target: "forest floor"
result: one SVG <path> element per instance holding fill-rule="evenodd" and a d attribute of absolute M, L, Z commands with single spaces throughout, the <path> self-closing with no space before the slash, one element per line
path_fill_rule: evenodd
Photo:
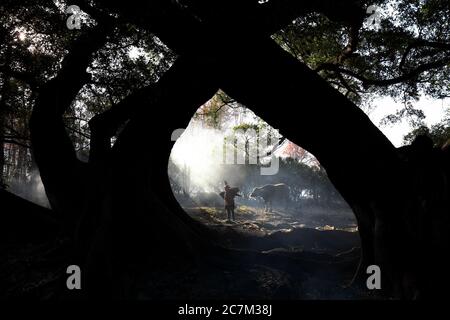
<path fill-rule="evenodd" d="M 174 265 L 172 269 L 145 271 L 144 276 L 139 279 L 136 298 L 148 299 L 292 299 L 377 299 L 376 295 L 364 288 L 364 285 L 348 286 L 357 268 L 360 253 L 358 233 L 351 212 L 337 212 L 330 214 L 328 210 L 313 208 L 304 211 L 300 214 L 278 210 L 268 213 L 260 208 L 245 206 L 239 206 L 236 211 L 236 222 L 227 221 L 223 208 L 203 207 L 187 207 L 183 209 L 192 217 L 206 225 L 211 232 L 212 237 L 225 251 L 207 253 L 198 265 Z M 8 298 L 47 299 L 58 298 L 58 292 L 64 291 L 65 282 L 67 261 L 67 245 L 64 240 L 57 239 L 36 244 L 18 245 L 0 245 L 0 298 Z"/>
<path fill-rule="evenodd" d="M 225 247 L 242 252 L 255 252 L 259 258 L 242 258 L 246 261 L 240 261 L 237 257 L 238 272 L 229 270 L 228 281 L 231 287 L 226 289 L 230 298 L 238 298 L 299 299 L 376 299 L 376 295 L 365 288 L 363 284 L 348 286 L 353 277 L 358 265 L 360 253 L 359 237 L 352 211 L 332 212 L 319 208 L 310 208 L 299 213 L 274 209 L 273 212 L 266 212 L 261 208 L 246 206 L 238 206 L 235 213 L 236 221 L 228 221 L 223 208 L 207 207 L 184 207 L 190 216 L 208 226 L 216 236 L 216 241 Z M 214 274 L 214 283 L 227 283 L 227 274 L 223 280 L 221 274 Z M 253 287 L 249 289 L 249 282 L 253 282 Z"/>

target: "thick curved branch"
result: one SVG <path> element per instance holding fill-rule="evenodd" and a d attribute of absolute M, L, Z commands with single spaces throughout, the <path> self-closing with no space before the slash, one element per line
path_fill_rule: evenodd
<path fill-rule="evenodd" d="M 436 49 L 445 50 L 450 50 L 450 44 L 441 42 L 432 42 L 420 39 L 413 42 L 409 45 L 408 46 L 402 56 L 402 57 L 401 61 L 399 65 L 399 69 L 404 72 L 406 72 L 407 71 L 403 68 L 406 62 L 408 56 L 412 50 L 421 47 L 428 47 Z"/>
<path fill-rule="evenodd" d="M 417 77 L 424 72 L 439 68 L 441 68 L 450 64 L 450 57 L 444 59 L 422 64 L 406 73 L 394 78 L 388 79 L 371 79 L 359 74 L 355 72 L 341 67 L 335 64 L 323 64 L 314 70 L 317 72 L 324 70 L 332 71 L 350 76 L 362 82 L 363 86 L 389 86 L 395 84 L 401 83 L 406 81 L 411 80 Z"/>
<path fill-rule="evenodd" d="M 136 0 L 131 0 L 125 3 L 114 4 L 106 0 L 96 0 L 101 6 L 121 14 L 122 17 L 155 33 L 167 45 L 179 54 L 191 52 L 194 47 L 203 48 L 203 42 L 199 35 L 204 34 L 217 38 L 220 34 L 211 34 L 208 30 L 214 29 L 228 32 L 233 31 L 246 30 L 250 35 L 253 31 L 260 34 L 271 35 L 290 23 L 295 19 L 310 12 L 318 12 L 323 14 L 333 21 L 340 22 L 350 26 L 363 20 L 366 15 L 363 3 L 357 0 L 329 0 L 307 1 L 288 0 L 270 1 L 264 4 L 259 4 L 257 0 L 237 1 L 220 0 L 216 1 L 202 0 L 189 0 L 184 6 L 177 5 L 176 1 L 155 0 L 143 3 Z M 232 25 L 228 22 L 232 20 Z"/>
<path fill-rule="evenodd" d="M 117 132 L 121 126 L 125 124 L 138 109 L 142 107 L 142 101 L 146 101 L 147 97 L 151 97 L 154 86 L 150 85 L 137 90 L 104 112 L 95 116 L 88 122 L 91 133 L 89 163 L 97 163 L 102 160 L 104 160 L 111 149 L 111 139 Z"/>
<path fill-rule="evenodd" d="M 60 213 L 66 213 L 67 223 L 74 226 L 70 221 L 80 216 L 83 204 L 80 200 L 85 189 L 86 170 L 83 163 L 78 160 L 73 144 L 66 131 L 63 119 L 63 115 L 70 106 L 81 88 L 89 80 L 86 70 L 89 65 L 92 54 L 103 45 L 112 26 L 108 25 L 100 25 L 82 35 L 74 42 L 71 49 L 62 62 L 62 66 L 56 77 L 40 87 L 30 121 L 31 142 L 35 161 L 39 168 L 42 180 L 50 203 L 53 209 Z"/>

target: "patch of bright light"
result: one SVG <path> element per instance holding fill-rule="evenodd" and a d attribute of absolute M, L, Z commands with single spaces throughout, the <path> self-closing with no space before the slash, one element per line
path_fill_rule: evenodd
<path fill-rule="evenodd" d="M 188 170 L 191 184 L 204 191 L 212 191 L 216 185 L 218 177 L 221 173 L 221 167 L 223 162 L 221 149 L 223 146 L 223 134 L 218 130 L 208 128 L 204 128 L 192 121 L 189 126 L 175 143 L 171 153 L 171 159 L 176 166 L 182 170 Z"/>
<path fill-rule="evenodd" d="M 23 32 L 19 32 L 19 33 L 18 37 L 20 41 L 24 41 L 26 38 L 26 34 Z"/>

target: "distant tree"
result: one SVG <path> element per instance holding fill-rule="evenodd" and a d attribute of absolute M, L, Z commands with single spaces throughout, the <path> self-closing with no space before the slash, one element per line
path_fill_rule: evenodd
<path fill-rule="evenodd" d="M 444 122 L 433 125 L 430 128 L 426 126 L 421 126 L 411 131 L 411 132 L 404 136 L 403 143 L 406 144 L 411 144 L 417 136 L 421 135 L 425 135 L 431 138 L 434 143 L 435 147 L 442 147 L 445 143 L 449 141 L 450 137 L 450 121 L 444 121 Z"/>
<path fill-rule="evenodd" d="M 194 115 L 194 119 L 199 120 L 203 124 L 208 127 L 216 129 L 222 129 L 223 125 L 228 121 L 231 116 L 232 109 L 237 109 L 239 113 L 241 111 L 245 108 L 244 107 L 236 103 L 233 99 L 228 96 L 222 91 L 219 90 L 216 95 L 198 109 Z"/>

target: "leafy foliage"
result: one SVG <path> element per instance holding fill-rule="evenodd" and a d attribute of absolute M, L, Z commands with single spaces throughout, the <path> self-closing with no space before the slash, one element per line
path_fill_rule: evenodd
<path fill-rule="evenodd" d="M 363 23 L 358 19 L 353 23 L 343 23 L 321 14 L 311 14 L 297 19 L 290 25 L 274 35 L 274 39 L 289 52 L 313 69 L 318 71 L 329 83 L 341 91 L 356 103 L 362 103 L 368 95 L 387 95 L 403 101 L 413 101 L 423 94 L 440 99 L 450 96 L 450 27 L 448 20 L 450 13 L 450 5 L 448 1 L 442 0 L 425 1 L 421 0 L 406 1 L 405 0 L 363 2 L 363 7 L 367 8 L 370 4 L 379 3 L 382 13 L 380 27 L 376 29 Z"/>
<path fill-rule="evenodd" d="M 430 137 L 434 143 L 435 147 L 441 147 L 450 141 L 450 118 L 447 111 L 447 117 L 440 123 L 433 125 L 429 128 L 429 127 L 423 125 L 416 128 L 411 132 L 407 134 L 404 138 L 404 144 L 411 144 L 418 135 L 424 135 Z"/>

